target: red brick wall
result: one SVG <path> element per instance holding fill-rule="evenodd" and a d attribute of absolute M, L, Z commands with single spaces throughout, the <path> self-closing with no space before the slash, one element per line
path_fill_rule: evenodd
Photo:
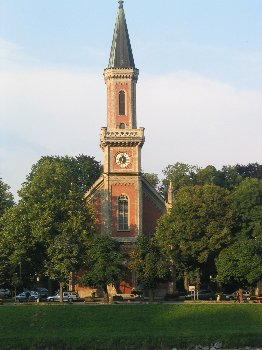
<path fill-rule="evenodd" d="M 157 221 L 163 213 L 163 211 L 157 207 L 157 206 L 150 197 L 143 193 L 143 234 L 150 235 L 155 232 Z"/>
<path fill-rule="evenodd" d="M 118 184 L 113 184 L 111 189 L 112 193 L 112 236 L 115 237 L 132 237 L 136 236 L 137 228 L 136 215 L 137 209 L 138 211 L 137 204 L 137 192 L 135 188 L 134 184 Z M 118 231 L 118 197 L 121 195 L 126 195 L 129 200 L 129 221 L 130 231 Z"/>
<path fill-rule="evenodd" d="M 98 191 L 92 201 L 89 205 L 94 214 L 95 220 L 95 228 L 97 233 L 100 234 L 101 232 L 101 224 L 102 220 L 101 209 L 101 198 L 99 192 L 100 191 Z"/>
<path fill-rule="evenodd" d="M 116 119 L 116 123 L 117 127 L 120 123 L 125 123 L 126 126 L 129 127 L 130 116 L 128 114 L 128 108 L 131 102 L 130 99 L 130 84 L 127 83 L 123 84 L 123 82 L 120 82 L 116 84 L 115 94 L 116 99 L 115 103 L 116 107 L 116 115 L 117 115 Z M 125 115 L 118 115 L 118 109 L 119 97 L 119 93 L 120 91 L 124 91 L 125 93 Z"/>

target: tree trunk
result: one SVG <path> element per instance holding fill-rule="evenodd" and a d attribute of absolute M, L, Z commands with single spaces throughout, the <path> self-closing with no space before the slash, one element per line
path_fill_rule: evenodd
<path fill-rule="evenodd" d="M 188 293 L 189 289 L 189 285 L 188 276 L 188 272 L 184 272 L 184 288 Z"/>
<path fill-rule="evenodd" d="M 151 287 L 149 290 L 149 300 L 150 302 L 154 301 L 154 291 Z"/>
<path fill-rule="evenodd" d="M 60 292 L 59 290 L 60 299 L 59 302 L 62 303 L 63 303 L 63 289 L 64 283 L 63 282 L 59 282 L 59 288 Z"/>
<path fill-rule="evenodd" d="M 176 292 L 176 267 L 173 263 L 171 266 L 171 282 L 169 284 L 169 293 L 171 294 L 175 294 Z"/>
<path fill-rule="evenodd" d="M 103 287 L 104 295 L 104 301 L 105 303 L 109 303 L 109 296 L 108 292 L 107 285 Z"/>

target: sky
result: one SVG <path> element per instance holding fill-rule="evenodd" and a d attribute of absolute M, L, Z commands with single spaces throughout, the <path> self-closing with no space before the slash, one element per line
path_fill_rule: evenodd
<path fill-rule="evenodd" d="M 145 127 L 146 142 L 142 150 L 142 171 L 160 174 L 167 165 L 181 162 L 202 167 L 212 164 L 219 169 L 224 165 L 245 164 L 256 162 L 262 164 L 262 19 L 262 0 L 125 0 L 124 6 L 135 63 L 140 72 L 137 88 L 137 125 Z M 70 155 L 87 154 L 102 162 L 103 155 L 99 147 L 100 128 L 106 125 L 106 87 L 103 80 L 103 70 L 107 68 L 118 4 L 116 0 L 0 0 L 0 178 L 11 187 L 11 191 L 15 194 L 30 172 L 32 166 L 44 155 Z"/>

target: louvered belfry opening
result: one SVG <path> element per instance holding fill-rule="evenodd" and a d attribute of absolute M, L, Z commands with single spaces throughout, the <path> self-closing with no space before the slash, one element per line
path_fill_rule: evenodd
<path fill-rule="evenodd" d="M 125 93 L 124 91 L 120 91 L 119 94 L 119 115 L 125 115 Z"/>

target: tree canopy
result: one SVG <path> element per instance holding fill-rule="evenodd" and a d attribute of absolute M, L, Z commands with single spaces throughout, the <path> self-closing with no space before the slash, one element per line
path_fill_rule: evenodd
<path fill-rule="evenodd" d="M 85 257 L 85 262 L 83 266 L 85 268 L 85 272 L 81 279 L 81 284 L 98 288 L 103 290 L 105 297 L 105 301 L 109 302 L 107 286 L 111 284 L 116 285 L 120 282 L 123 277 L 123 268 L 124 256 L 120 249 L 120 244 L 108 235 L 94 235 L 89 241 L 87 249 L 84 255 Z"/>
<path fill-rule="evenodd" d="M 160 181 L 160 180 L 157 174 L 153 173 L 143 173 L 144 178 L 157 190 L 159 189 Z"/>
<path fill-rule="evenodd" d="M 252 178 L 244 179 L 231 195 L 232 199 L 232 207 L 233 211 L 236 221 L 235 229 L 239 236 L 243 238 L 262 238 L 262 179 Z"/>
<path fill-rule="evenodd" d="M 4 211 L 13 206 L 14 204 L 14 200 L 13 196 L 9 190 L 10 190 L 10 187 L 2 181 L 1 177 L 0 180 L 0 217 L 3 215 Z"/>
<path fill-rule="evenodd" d="M 216 265 L 218 274 L 218 281 L 222 282 L 226 284 L 235 283 L 243 287 L 247 285 L 254 286 L 262 277 L 262 202 L 262 179 L 254 178 L 245 178 L 240 184 L 231 194 L 231 202 L 232 212 L 234 216 L 234 232 L 235 232 L 233 244 L 221 251 L 216 261 Z"/>
<path fill-rule="evenodd" d="M 81 265 L 88 239 L 93 230 L 93 216 L 87 209 L 84 202 L 84 191 L 100 176 L 101 166 L 94 158 L 81 155 L 77 157 L 43 157 L 35 164 L 19 192 L 20 200 L 16 207 L 5 215 L 2 219 L 0 228 L 2 237 L 7 237 L 6 241 L 1 239 L 1 249 L 7 253 L 9 248 L 16 254 L 11 254 L 8 259 L 10 269 L 14 268 L 19 260 L 22 267 L 22 275 L 25 271 L 26 261 L 32 260 L 31 268 L 27 275 L 46 275 L 55 279 L 62 283 L 68 280 L 69 273 L 75 270 Z M 36 263 L 36 259 L 41 260 Z M 36 250 L 36 254 L 32 253 Z"/>
<path fill-rule="evenodd" d="M 216 261 L 217 273 L 218 271 L 217 281 L 226 284 L 232 284 L 234 283 L 241 287 L 252 286 L 254 287 L 258 281 L 262 279 L 262 242 L 255 239 L 250 239 L 248 240 L 243 240 L 237 241 L 233 244 L 221 251 Z"/>
<path fill-rule="evenodd" d="M 231 232 L 232 222 L 232 217 L 229 204 L 229 191 L 223 188 L 213 185 L 196 186 L 182 187 L 176 194 L 171 211 L 160 219 L 157 229 L 156 238 L 168 257 L 173 259 L 178 271 L 181 275 L 184 271 L 191 271 L 201 267 L 204 280 L 208 280 L 209 276 L 214 272 L 214 259 L 218 254 L 222 248 L 229 244 L 232 240 Z"/>
<path fill-rule="evenodd" d="M 239 175 L 244 178 L 262 178 L 262 165 L 257 163 L 250 163 L 246 165 L 238 164 L 235 167 Z"/>
<path fill-rule="evenodd" d="M 152 292 L 155 288 L 158 282 L 162 281 L 168 278 L 170 274 L 169 265 L 167 261 L 162 254 L 160 248 L 155 241 L 154 238 L 151 238 L 144 235 L 140 235 L 137 240 L 136 244 L 132 250 L 131 248 L 129 267 L 131 271 L 135 273 L 137 280 L 138 287 L 142 289 L 148 289 Z M 151 297 L 153 297 L 153 293 L 151 293 Z"/>
<path fill-rule="evenodd" d="M 209 184 L 214 185 L 232 190 L 239 185 L 243 178 L 238 170 L 237 166 L 223 166 L 221 170 L 217 170 L 213 165 L 209 165 L 204 168 L 201 168 L 195 165 L 191 165 L 183 163 L 178 162 L 173 165 L 168 165 L 163 171 L 164 177 L 159 187 L 164 197 L 166 197 L 169 184 L 171 180 L 174 191 L 174 195 L 179 189 L 186 186 L 203 185 Z"/>

